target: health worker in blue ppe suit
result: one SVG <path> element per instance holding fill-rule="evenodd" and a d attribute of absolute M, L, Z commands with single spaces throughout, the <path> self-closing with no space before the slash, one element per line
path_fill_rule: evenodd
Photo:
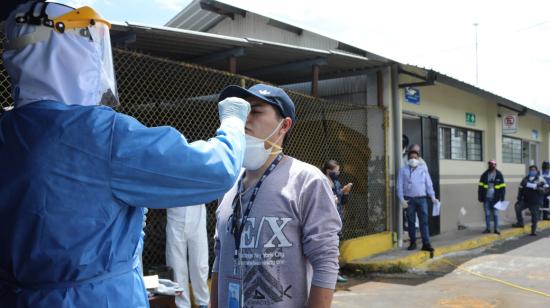
<path fill-rule="evenodd" d="M 118 113 L 102 104 L 118 101 L 109 36 L 110 24 L 89 7 L 75 9 L 59 4 L 39 1 L 21 4 L 5 21 L 4 65 L 11 79 L 14 109 L 0 115 L 0 307 L 148 307 L 147 296 L 137 262 L 144 207 L 167 208 L 208 202 L 223 196 L 232 186 L 239 175 L 244 154 L 244 125 L 251 106 L 243 99 L 229 98 L 219 103 L 220 127 L 211 140 L 189 143 L 176 129 L 169 127 L 147 128 L 134 118 Z"/>

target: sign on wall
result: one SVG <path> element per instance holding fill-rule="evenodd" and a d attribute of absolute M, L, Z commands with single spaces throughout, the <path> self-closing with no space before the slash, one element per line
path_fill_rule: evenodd
<path fill-rule="evenodd" d="M 532 132 L 532 139 L 534 140 L 538 140 L 539 136 L 539 134 L 538 130 L 533 129 Z"/>
<path fill-rule="evenodd" d="M 475 126 L 476 122 L 476 115 L 474 113 L 470 113 L 468 111 L 465 115 L 465 120 L 467 125 Z"/>
<path fill-rule="evenodd" d="M 502 118 L 502 133 L 505 134 L 513 134 L 517 133 L 518 123 L 518 116 L 516 115 L 504 115 Z"/>
<path fill-rule="evenodd" d="M 419 105 L 420 103 L 420 92 L 418 88 L 410 87 L 405 87 L 404 90 L 405 97 L 405 101 L 409 103 Z"/>

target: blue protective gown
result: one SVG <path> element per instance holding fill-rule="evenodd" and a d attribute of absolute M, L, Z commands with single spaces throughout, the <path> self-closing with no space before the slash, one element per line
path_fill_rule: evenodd
<path fill-rule="evenodd" d="M 244 135 L 219 128 L 215 139 L 190 143 L 175 129 L 168 127 L 147 128 L 131 117 L 118 113 L 107 107 L 72 106 L 50 101 L 42 101 L 6 112 L 0 117 L 0 307 L 147 307 L 148 303 L 144 286 L 136 261 L 144 207 L 163 208 L 204 203 L 222 196 L 234 183 L 239 173 L 243 155 Z"/>

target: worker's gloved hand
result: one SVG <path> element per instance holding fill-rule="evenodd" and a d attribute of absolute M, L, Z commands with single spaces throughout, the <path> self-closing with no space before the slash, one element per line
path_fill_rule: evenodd
<path fill-rule="evenodd" d="M 146 226 L 147 216 L 148 210 L 149 212 L 148 208 L 143 208 L 143 220 L 142 227 L 144 230 Z"/>
<path fill-rule="evenodd" d="M 165 295 L 178 296 L 182 294 L 183 290 L 183 288 L 177 283 L 167 279 L 159 279 L 159 285 L 155 291 L 154 293 L 159 294 Z"/>
<path fill-rule="evenodd" d="M 400 203 L 401 203 L 402 208 L 406 208 L 408 207 L 408 203 L 407 201 L 403 199 Z"/>
<path fill-rule="evenodd" d="M 218 103 L 219 117 L 223 127 L 225 123 L 238 123 L 244 133 L 244 126 L 246 122 L 249 113 L 251 109 L 250 104 L 245 100 L 240 98 L 234 97 L 229 97 Z"/>

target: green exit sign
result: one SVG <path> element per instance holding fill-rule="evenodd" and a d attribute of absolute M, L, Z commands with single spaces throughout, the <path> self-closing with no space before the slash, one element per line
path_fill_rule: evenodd
<path fill-rule="evenodd" d="M 476 121 L 476 115 L 473 113 L 466 113 L 465 120 L 467 125 L 475 125 Z"/>

